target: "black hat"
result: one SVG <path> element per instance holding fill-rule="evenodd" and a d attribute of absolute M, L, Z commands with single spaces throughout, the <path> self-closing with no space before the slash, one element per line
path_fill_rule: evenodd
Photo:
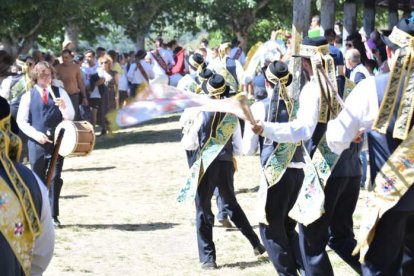
<path fill-rule="evenodd" d="M 144 50 L 141 49 L 137 51 L 135 55 L 136 59 L 140 60 L 143 59 L 144 59 L 147 54 Z"/>
<path fill-rule="evenodd" d="M 215 96 L 215 97 L 223 95 L 225 96 L 229 94 L 230 89 L 228 85 L 227 86 L 225 80 L 222 75 L 217 74 L 213 74 L 208 80 L 203 82 L 201 86 L 204 93 L 210 96 Z"/>
<path fill-rule="evenodd" d="M 293 77 L 291 73 L 289 72 L 288 67 L 285 62 L 279 61 L 273 61 L 273 62 L 269 64 L 264 73 L 265 79 L 271 83 L 275 84 L 278 82 L 280 82 L 287 86 L 292 82 Z"/>
<path fill-rule="evenodd" d="M 395 50 L 401 47 L 409 46 L 409 43 L 410 39 L 414 38 L 414 22 L 412 22 L 406 19 L 401 19 L 398 23 L 393 29 L 390 35 L 388 36 L 382 35 L 381 37 L 385 44 L 391 48 L 391 49 Z"/>
<path fill-rule="evenodd" d="M 7 100 L 0 96 L 0 121 L 9 116 L 10 112 L 10 107 L 7 101 Z"/>
<path fill-rule="evenodd" d="M 316 54 L 317 53 L 319 53 L 323 55 L 329 54 L 329 44 L 326 38 L 322 36 L 318 36 L 320 37 L 305 37 L 302 42 L 300 46 L 300 51 L 298 55 L 293 55 L 293 57 L 300 57 L 309 58 Z"/>
<path fill-rule="evenodd" d="M 194 54 L 189 56 L 187 59 L 187 61 L 190 67 L 194 70 L 198 70 L 199 66 L 202 66 L 204 63 L 204 57 L 199 53 L 194 53 Z"/>
<path fill-rule="evenodd" d="M 210 78 L 213 74 L 213 73 L 210 69 L 204 68 L 204 69 L 200 71 L 198 75 L 198 80 L 199 78 L 200 82 L 202 82 Z"/>

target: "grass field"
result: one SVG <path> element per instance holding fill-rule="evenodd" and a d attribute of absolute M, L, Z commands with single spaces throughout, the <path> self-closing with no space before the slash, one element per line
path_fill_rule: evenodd
<path fill-rule="evenodd" d="M 179 144 L 181 135 L 176 114 L 142 126 L 119 131 L 111 137 L 99 137 L 94 151 L 89 156 L 66 158 L 63 175 L 64 183 L 60 204 L 61 208 L 60 219 L 64 227 L 56 230 L 56 243 L 54 256 L 45 276 L 65 275 L 267 275 L 277 275 L 270 261 L 257 260 L 247 240 L 235 229 L 214 228 L 214 240 L 216 245 L 219 270 L 211 272 L 201 270 L 198 261 L 195 227 L 192 225 L 195 215 L 193 203 L 181 204 L 176 201 L 178 189 L 185 179 L 188 171 L 184 152 Z M 255 211 L 256 193 L 252 189 L 257 186 L 259 179 L 259 162 L 257 156 L 238 158 L 239 169 L 235 176 L 235 184 L 238 200 L 257 233 L 257 222 L 254 216 Z M 336 275 L 354 275 L 353 271 L 333 253 L 329 252 Z M 355 228 L 358 228 L 360 215 L 356 213 Z"/>

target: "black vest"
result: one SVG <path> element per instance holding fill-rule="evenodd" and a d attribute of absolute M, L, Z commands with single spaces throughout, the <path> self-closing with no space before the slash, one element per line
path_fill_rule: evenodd
<path fill-rule="evenodd" d="M 275 142 L 267 144 L 264 143 L 266 139 L 259 135 L 260 155 L 260 159 L 262 167 L 264 167 L 267 161 L 277 146 L 278 143 Z M 285 123 L 289 121 L 289 116 L 284 100 L 279 100 L 279 106 L 277 110 L 277 114 L 275 116 L 274 113 L 268 121 L 274 122 Z M 300 146 L 298 146 L 291 161 L 292 162 L 304 162 L 304 160 Z M 265 103 L 265 120 L 267 120 L 269 111 L 269 106 L 271 102 L 270 100 Z M 273 105 L 275 98 L 273 96 Z"/>
<path fill-rule="evenodd" d="M 0 232 L 0 275 L 5 276 L 9 276 L 24 275 L 23 270 L 15 255 L 4 236 Z M 29 169 L 22 165 L 17 163 L 13 163 L 30 191 L 35 207 L 40 219 L 41 214 L 42 204 L 42 196 L 36 179 L 33 174 Z M 3 166 L 0 165 L 0 176 L 5 179 L 10 188 L 14 191 L 14 189 L 9 181 Z"/>
<path fill-rule="evenodd" d="M 223 119 L 226 113 L 216 112 L 202 112 L 203 120 L 202 124 L 198 133 L 199 139 L 199 148 L 202 148 L 210 137 L 210 135 L 216 135 L 217 128 L 219 124 Z M 231 137 L 218 155 L 216 159 L 223 161 L 232 161 L 233 153 L 232 137 Z"/>
<path fill-rule="evenodd" d="M 46 133 L 49 131 L 53 140 L 54 131 L 57 125 L 63 120 L 62 115 L 59 109 L 55 104 L 50 94 L 48 96 L 48 104 L 46 105 L 44 104 L 40 95 L 36 88 L 34 88 L 29 92 L 31 93 L 30 98 L 29 117 L 28 121 L 32 127 L 41 132 Z M 52 86 L 53 91 L 56 97 L 60 97 L 59 88 Z M 43 146 L 48 146 L 53 147 L 53 144 L 47 143 Z M 28 138 L 33 141 L 35 141 L 31 138 Z"/>

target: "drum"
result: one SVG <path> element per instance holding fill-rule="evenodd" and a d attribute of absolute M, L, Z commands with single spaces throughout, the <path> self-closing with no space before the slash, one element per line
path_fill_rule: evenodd
<path fill-rule="evenodd" d="M 89 122 L 85 121 L 73 121 L 65 120 L 60 123 L 57 127 L 55 131 L 55 143 L 57 138 L 58 134 L 62 128 L 65 130 L 61 144 L 59 150 L 59 155 L 65 157 L 69 155 L 84 156 L 88 154 L 93 150 L 95 143 L 95 135 L 93 126 Z"/>

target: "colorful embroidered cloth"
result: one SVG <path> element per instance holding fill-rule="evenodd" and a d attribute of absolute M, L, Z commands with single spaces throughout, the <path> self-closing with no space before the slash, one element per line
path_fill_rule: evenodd
<path fill-rule="evenodd" d="M 365 213 L 361 222 L 361 226 L 358 238 L 359 243 L 352 254 L 357 254 L 360 250 L 360 260 L 362 263 L 369 248 L 369 245 L 373 239 L 375 234 L 375 227 L 382 216 L 385 212 L 397 204 L 399 200 L 414 183 L 414 128 L 412 128 L 408 136 L 393 153 L 383 166 L 376 176 L 375 181 L 376 186 L 374 191 L 366 202 Z"/>
<path fill-rule="evenodd" d="M 186 182 L 180 190 L 177 199 L 179 202 L 183 202 L 187 200 L 193 200 L 195 197 L 198 185 L 210 165 L 215 159 L 232 136 L 233 133 L 238 121 L 236 116 L 227 113 L 220 123 L 217 128 L 215 137 L 211 136 L 208 140 L 204 146 L 200 151 L 200 155 L 194 163 L 190 169 L 190 175 Z"/>
<path fill-rule="evenodd" d="M 180 112 L 187 108 L 194 107 L 201 111 L 222 112 L 234 114 L 245 121 L 245 117 L 238 101 L 233 99 L 225 99 L 221 100 L 211 99 L 206 96 L 180 90 L 171 86 L 159 84 L 152 84 L 139 93 L 136 99 L 125 107 L 108 115 L 108 119 L 111 123 L 112 129 L 122 128 L 137 125 L 164 115 Z"/>

